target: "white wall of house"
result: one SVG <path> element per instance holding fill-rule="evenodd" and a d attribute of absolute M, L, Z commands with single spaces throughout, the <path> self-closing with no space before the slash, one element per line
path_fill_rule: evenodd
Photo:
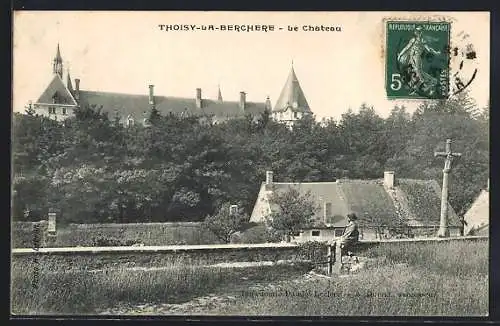
<path fill-rule="evenodd" d="M 273 118 L 277 121 L 284 122 L 288 124 L 295 122 L 296 120 L 300 120 L 302 118 L 303 114 L 302 112 L 294 112 L 290 109 L 286 109 L 288 110 L 277 112 L 273 112 Z"/>
<path fill-rule="evenodd" d="M 47 117 L 54 120 L 61 121 L 73 116 L 74 114 L 74 110 L 77 106 L 68 105 L 46 104 L 37 104 L 33 106 L 36 115 Z"/>
<path fill-rule="evenodd" d="M 334 240 L 335 239 L 342 235 L 344 228 L 326 229 L 321 228 L 317 229 L 312 228 L 312 229 L 305 230 L 291 240 L 294 242 L 301 243 L 311 241 L 317 241 L 321 242 Z"/>

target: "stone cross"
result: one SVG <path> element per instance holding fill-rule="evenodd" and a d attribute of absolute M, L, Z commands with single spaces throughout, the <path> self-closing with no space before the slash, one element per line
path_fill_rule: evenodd
<path fill-rule="evenodd" d="M 448 176 L 451 169 L 451 164 L 454 158 L 458 158 L 463 154 L 459 153 L 453 153 L 451 149 L 451 139 L 447 139 L 446 142 L 445 152 L 435 152 L 434 155 L 436 157 L 445 157 L 445 163 L 443 171 L 443 178 L 442 191 L 441 204 L 440 221 L 440 225 L 438 233 L 438 237 L 449 237 L 448 222 Z"/>

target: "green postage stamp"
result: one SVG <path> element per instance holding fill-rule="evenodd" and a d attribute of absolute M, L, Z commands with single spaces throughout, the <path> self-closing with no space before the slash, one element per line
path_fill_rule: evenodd
<path fill-rule="evenodd" d="M 386 21 L 386 79 L 385 86 L 388 98 L 393 99 L 399 98 L 414 99 L 442 99 L 448 97 L 449 92 L 450 22 L 400 21 Z"/>

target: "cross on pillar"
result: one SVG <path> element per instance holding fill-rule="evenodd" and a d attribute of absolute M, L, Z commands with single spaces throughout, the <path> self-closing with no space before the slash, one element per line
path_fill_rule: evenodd
<path fill-rule="evenodd" d="M 442 191 L 441 204 L 440 221 L 440 225 L 438 233 L 438 237 L 449 237 L 448 222 L 448 176 L 451 169 L 451 164 L 454 158 L 459 158 L 463 154 L 452 152 L 451 147 L 451 139 L 447 139 L 446 142 L 445 152 L 435 152 L 434 155 L 436 157 L 441 157 L 445 158 L 445 163 L 443 171 L 443 178 Z"/>

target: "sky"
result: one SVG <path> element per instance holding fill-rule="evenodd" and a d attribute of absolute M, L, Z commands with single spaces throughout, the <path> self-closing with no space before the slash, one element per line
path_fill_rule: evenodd
<path fill-rule="evenodd" d="M 458 41 L 459 32 L 468 34 L 477 54 L 475 65 L 478 70 L 476 78 L 468 88 L 471 96 L 481 108 L 489 104 L 490 18 L 487 12 L 408 13 L 398 12 L 139 12 L 17 11 L 13 21 L 13 111 L 22 111 L 29 100 L 35 102 L 52 78 L 52 62 L 59 42 L 65 69 L 69 67 L 72 79 L 81 78 L 80 89 L 139 94 L 148 94 L 148 84 L 155 84 L 155 94 L 164 96 L 195 97 L 195 88 L 202 88 L 202 98 L 216 98 L 219 84 L 224 100 L 238 100 L 240 91 L 246 91 L 248 101 L 264 101 L 268 95 L 274 105 L 290 71 L 292 63 L 311 109 L 318 118 L 329 117 L 337 119 L 350 108 L 355 111 L 364 103 L 372 106 L 379 115 L 386 117 L 395 105 L 405 105 L 411 113 L 422 100 L 388 100 L 385 91 L 385 40 L 384 23 L 385 19 L 433 20 L 445 17 L 452 22 L 452 42 Z M 159 26 L 170 24 L 218 25 L 243 24 L 275 25 L 275 31 L 264 32 L 206 31 L 162 31 Z M 341 27 L 341 31 L 302 31 L 304 25 Z M 300 31 L 288 31 L 288 26 L 297 26 Z"/>

